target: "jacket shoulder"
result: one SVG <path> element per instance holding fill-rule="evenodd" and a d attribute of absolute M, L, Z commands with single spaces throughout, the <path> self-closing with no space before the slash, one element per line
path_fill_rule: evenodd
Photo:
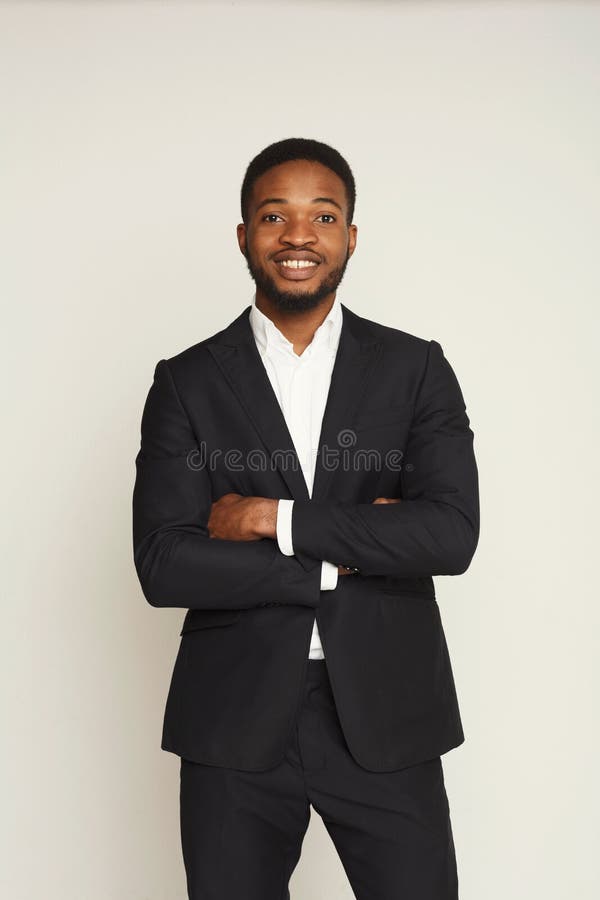
<path fill-rule="evenodd" d="M 430 340 L 392 326 L 388 325 L 360 316 L 346 307 L 349 316 L 356 324 L 363 334 L 367 335 L 373 340 L 383 343 L 386 348 L 411 352 L 418 356 L 426 355 L 431 344 Z"/>
<path fill-rule="evenodd" d="M 244 316 L 248 315 L 249 307 L 247 307 L 233 322 L 213 334 L 167 358 L 166 362 L 173 373 L 184 375 L 191 370 L 196 371 L 198 367 L 212 366 L 214 361 L 210 351 L 211 346 L 227 342 L 227 338 L 236 336 L 240 332 Z"/>

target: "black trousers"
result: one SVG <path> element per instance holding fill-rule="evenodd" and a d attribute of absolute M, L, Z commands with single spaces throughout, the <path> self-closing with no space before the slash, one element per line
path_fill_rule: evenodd
<path fill-rule="evenodd" d="M 457 872 L 449 811 L 440 757 L 391 773 L 374 773 L 356 764 L 347 748 L 336 711 L 325 660 L 308 660 L 306 682 L 284 761 L 270 770 L 253 772 L 203 765 L 181 758 L 180 783 L 180 813 L 182 848 L 190 900 L 289 900 L 288 882 L 299 858 L 312 806 L 323 820 L 358 900 L 458 900 Z"/>

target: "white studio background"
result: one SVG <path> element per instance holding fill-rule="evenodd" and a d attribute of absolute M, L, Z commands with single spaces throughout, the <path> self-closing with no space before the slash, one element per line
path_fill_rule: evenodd
<path fill-rule="evenodd" d="M 463 900 L 594 900 L 600 888 L 596 854 L 599 835 L 597 676 L 599 621 L 595 567 L 597 548 L 597 394 L 600 192 L 600 3 L 488 2 L 304 3 L 82 2 L 0 2 L 1 181 L 5 487 L 3 589 L 2 896 L 14 900 L 178 900 L 186 897 L 178 818 L 179 758 L 159 750 L 162 714 L 184 610 L 155 610 L 145 602 L 132 565 L 131 504 L 141 413 L 156 363 L 226 326 L 251 300 L 253 287 L 235 239 L 241 181 L 248 161 L 269 142 L 291 136 L 313 137 L 335 145 L 348 159 L 357 179 L 358 246 L 338 295 L 357 313 L 441 343 L 461 382 L 475 434 L 481 483 L 482 525 L 480 547 L 467 574 L 435 579 L 468 740 L 444 758 Z M 347 900 L 353 895 L 320 819 L 314 814 L 291 885 L 293 900 Z"/>

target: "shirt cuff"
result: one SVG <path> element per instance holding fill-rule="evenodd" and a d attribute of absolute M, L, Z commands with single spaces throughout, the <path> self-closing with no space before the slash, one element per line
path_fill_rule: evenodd
<path fill-rule="evenodd" d="M 279 499 L 277 512 L 276 525 L 276 532 L 277 542 L 281 553 L 287 556 L 294 556 L 294 550 L 292 540 L 292 510 L 294 501 L 287 499 Z"/>
<path fill-rule="evenodd" d="M 338 575 L 338 565 L 324 560 L 322 562 L 320 590 L 332 590 L 337 587 Z"/>

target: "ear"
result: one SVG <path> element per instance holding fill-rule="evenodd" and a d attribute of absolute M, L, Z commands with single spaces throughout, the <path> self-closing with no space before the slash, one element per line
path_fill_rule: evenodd
<path fill-rule="evenodd" d="M 239 247 L 242 254 L 246 257 L 246 242 L 247 238 L 246 227 L 244 223 L 239 223 L 237 226 L 237 238 Z"/>
<path fill-rule="evenodd" d="M 348 228 L 349 235 L 348 248 L 348 255 L 352 256 L 356 246 L 358 229 L 355 224 L 351 224 Z"/>

